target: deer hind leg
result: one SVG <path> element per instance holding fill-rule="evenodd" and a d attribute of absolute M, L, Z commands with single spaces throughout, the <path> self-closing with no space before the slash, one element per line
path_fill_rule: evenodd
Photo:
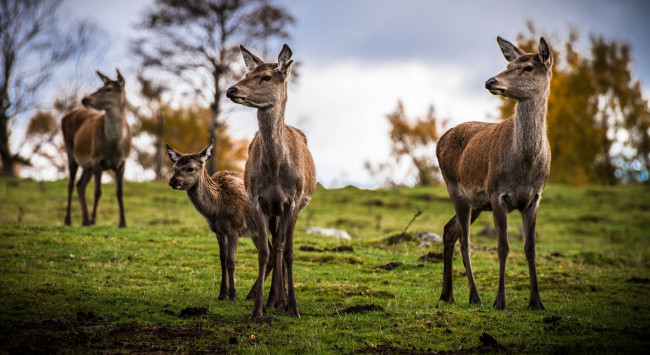
<path fill-rule="evenodd" d="M 257 283 L 258 285 L 259 280 L 256 280 L 254 284 L 249 292 L 246 297 L 246 301 L 247 300 L 256 298 Z M 273 263 L 273 255 L 271 252 L 270 261 L 267 265 L 264 277 L 266 279 L 270 273 L 272 269 Z M 258 235 L 254 235 L 252 239 L 256 249 L 259 249 Z M 272 235 L 277 232 L 277 226 L 276 229 L 271 229 Z M 271 217 L 271 224 L 272 226 L 275 220 L 275 217 Z M 272 251 L 272 245 L 268 242 L 268 249 Z"/>
<path fill-rule="evenodd" d="M 229 240 L 228 241 L 227 249 L 228 253 L 226 263 L 228 274 L 229 281 L 228 298 L 232 301 L 236 301 L 237 299 L 234 276 L 235 270 L 235 265 L 238 242 L 238 233 L 232 230 L 228 235 Z"/>
<path fill-rule="evenodd" d="M 101 183 L 102 169 L 101 165 L 99 162 L 94 165 L 93 169 L 95 184 L 93 209 L 92 214 L 90 221 L 90 224 L 93 225 L 96 223 L 96 215 L 98 203 L 102 193 L 101 187 Z"/>
<path fill-rule="evenodd" d="M 508 195 L 501 195 L 497 200 L 492 202 L 493 210 L 493 218 L 495 226 L 498 242 L 499 272 L 499 281 L 497 294 L 494 303 L 494 307 L 498 310 L 506 310 L 507 306 L 505 290 L 505 274 L 506 260 L 509 253 L 509 244 L 507 234 L 507 222 L 508 202 L 507 204 Z"/>
<path fill-rule="evenodd" d="M 444 249 L 444 261 L 443 284 L 440 300 L 450 303 L 455 303 L 455 300 L 453 296 L 453 260 L 454 248 L 456 243 L 460 237 L 461 233 L 457 218 L 454 215 L 445 226 L 443 235 Z M 482 212 L 479 210 L 472 210 L 470 224 L 474 222 Z"/>
<path fill-rule="evenodd" d="M 68 154 L 68 168 L 69 172 L 68 195 L 68 199 L 66 215 L 64 221 L 64 225 L 71 225 L 71 210 L 72 196 L 74 188 L 74 183 L 78 168 L 78 165 L 74 158 L 72 154 Z"/>
<path fill-rule="evenodd" d="M 461 253 L 465 267 L 469 285 L 469 302 L 472 304 L 481 304 L 481 299 L 476 286 L 471 264 L 470 251 L 470 234 L 471 214 L 472 214 L 470 206 L 459 202 L 453 203 L 456 211 L 456 217 L 458 222 L 460 233 Z"/>
<path fill-rule="evenodd" d="M 77 184 L 77 189 L 81 207 L 82 215 L 83 220 L 82 225 L 86 226 L 91 225 L 89 217 L 88 212 L 85 193 L 87 185 L 92 177 L 92 172 L 93 172 L 92 168 L 84 168 L 81 175 L 80 179 Z"/>
<path fill-rule="evenodd" d="M 529 306 L 534 309 L 545 310 L 539 292 L 536 268 L 535 234 L 535 230 L 538 206 L 539 195 L 536 195 L 535 200 L 527 208 L 522 211 L 522 223 L 524 235 L 524 249 L 528 264 L 530 280 L 530 301 Z"/>
<path fill-rule="evenodd" d="M 120 217 L 119 228 L 126 228 L 125 214 L 123 202 L 123 180 L 125 169 L 125 162 L 122 162 L 116 170 L 116 193 L 119 209 Z"/>
<path fill-rule="evenodd" d="M 286 309 L 287 296 L 285 288 L 285 277 L 286 273 L 285 262 L 283 257 L 286 244 L 286 235 L 281 226 L 275 231 L 274 235 L 272 230 L 273 246 L 271 253 L 271 262 L 273 265 L 273 273 L 267 306 L 279 309 Z M 281 225 L 284 223 L 285 218 L 280 218 Z"/>
<path fill-rule="evenodd" d="M 221 269 L 221 279 L 220 290 L 218 298 L 220 300 L 225 300 L 228 295 L 228 282 L 227 284 L 228 276 L 227 262 L 228 252 L 228 242 L 225 236 L 217 234 L 217 236 L 219 247 L 219 254 Z"/>
<path fill-rule="evenodd" d="M 298 311 L 293 278 L 293 269 L 294 253 L 293 242 L 294 234 L 297 218 L 299 212 L 294 203 L 292 203 L 290 209 L 287 213 L 287 218 L 283 226 L 284 227 L 282 231 L 285 235 L 286 243 L 284 253 L 284 258 L 286 269 L 286 277 L 288 289 L 288 297 L 287 312 L 290 317 L 301 317 Z"/>

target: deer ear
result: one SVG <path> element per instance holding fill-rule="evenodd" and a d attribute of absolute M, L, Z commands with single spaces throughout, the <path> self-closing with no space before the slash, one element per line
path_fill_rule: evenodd
<path fill-rule="evenodd" d="M 111 80 L 111 79 L 99 71 L 96 71 L 97 74 L 104 84 L 108 84 Z"/>
<path fill-rule="evenodd" d="M 551 51 L 547 42 L 544 37 L 541 37 L 540 40 L 538 50 L 538 55 L 541 61 L 547 68 L 551 67 L 553 63 L 553 59 Z"/>
<path fill-rule="evenodd" d="M 498 44 L 505 58 L 509 62 L 511 62 L 517 58 L 526 53 L 519 48 L 508 41 L 498 36 L 497 39 Z"/>
<path fill-rule="evenodd" d="M 286 79 L 290 73 L 291 64 L 294 62 L 291 59 L 292 51 L 288 45 L 284 44 L 282 49 L 278 57 L 278 66 L 275 71 L 281 72 Z"/>
<path fill-rule="evenodd" d="M 119 84 L 123 89 L 125 86 L 125 80 L 119 70 L 119 69 L 116 68 L 116 69 L 117 80 Z"/>
<path fill-rule="evenodd" d="M 246 67 L 250 71 L 254 69 L 258 66 L 264 63 L 261 59 L 254 55 L 249 51 L 242 45 L 240 45 L 240 50 L 244 59 Z"/>
<path fill-rule="evenodd" d="M 204 163 L 212 157 L 214 148 L 214 141 L 215 140 L 211 139 L 210 143 L 200 154 L 200 158 L 202 163 Z"/>
<path fill-rule="evenodd" d="M 169 157 L 172 162 L 176 163 L 178 160 L 180 156 L 181 155 L 167 144 L 166 146 Z"/>

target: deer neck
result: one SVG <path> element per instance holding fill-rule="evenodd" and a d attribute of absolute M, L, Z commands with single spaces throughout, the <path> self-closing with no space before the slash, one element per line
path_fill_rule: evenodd
<path fill-rule="evenodd" d="M 259 137 L 263 157 L 267 164 L 271 167 L 275 168 L 279 167 L 282 163 L 288 159 L 288 150 L 285 137 L 285 128 L 284 119 L 287 96 L 285 87 L 284 96 L 279 104 L 266 109 L 258 109 L 258 115 Z"/>
<path fill-rule="evenodd" d="M 199 177 L 199 181 L 192 187 L 187 190 L 187 195 L 195 207 L 201 214 L 205 215 L 209 213 L 209 206 L 213 206 L 217 200 L 218 202 L 218 191 L 216 185 L 206 170 L 204 168 Z"/>
<path fill-rule="evenodd" d="M 515 105 L 514 128 L 514 135 L 513 148 L 518 155 L 527 158 L 535 158 L 545 147 L 547 140 L 546 118 L 548 95 L 544 95 L 543 97 L 520 101 Z"/>
<path fill-rule="evenodd" d="M 115 142 L 121 141 L 126 134 L 125 129 L 126 124 L 124 122 L 125 110 L 125 106 L 123 103 L 119 105 L 105 110 L 104 123 L 104 134 L 107 140 Z"/>

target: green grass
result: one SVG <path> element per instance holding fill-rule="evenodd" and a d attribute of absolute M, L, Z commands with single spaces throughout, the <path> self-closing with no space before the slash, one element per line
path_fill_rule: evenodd
<path fill-rule="evenodd" d="M 106 185 L 99 206 L 98 226 L 82 228 L 76 192 L 73 207 L 73 227 L 63 226 L 67 183 L 0 179 L 0 352 L 44 350 L 84 352 L 101 350 L 270 353 L 382 351 L 386 352 L 471 351 L 487 350 L 478 338 L 484 331 L 514 352 L 644 352 L 650 345 L 650 203 L 649 186 L 583 187 L 548 186 L 544 194 L 538 218 L 537 260 L 541 295 L 547 311 L 528 310 L 528 272 L 522 241 L 515 231 L 522 224 L 519 213 L 510 214 L 511 244 L 506 273 L 507 311 L 495 311 L 491 306 L 497 291 L 498 267 L 495 239 L 477 235 L 483 226 L 493 224 L 490 212 L 484 213 L 472 226 L 472 261 L 483 306 L 468 305 L 468 286 L 457 245 L 454 263 L 455 306 L 440 302 L 442 263 L 421 262 L 417 258 L 430 252 L 442 253 L 442 244 L 420 248 L 413 241 L 390 246 L 385 239 L 402 231 L 418 209 L 424 211 L 408 230 L 440 233 L 453 212 L 444 187 L 369 191 L 350 188 L 331 190 L 318 189 L 307 209 L 299 217 L 295 241 L 296 257 L 294 271 L 298 304 L 302 319 L 293 319 L 272 308 L 266 312 L 279 317 L 279 322 L 247 321 L 253 302 L 244 299 L 257 274 L 257 253 L 250 239 L 240 239 L 236 272 L 239 302 L 217 301 L 220 273 L 217 240 L 183 193 L 172 190 L 162 183 L 126 183 L 125 190 L 127 229 L 117 229 L 118 217 L 113 185 Z M 305 234 L 304 229 L 311 225 L 346 229 L 354 238 L 349 242 Z M 310 252 L 298 250 L 302 245 L 329 249 L 343 244 L 354 247 L 354 252 Z M 348 306 L 376 304 L 385 310 L 356 314 L 340 314 Z M 188 307 L 205 307 L 209 311 L 200 317 L 180 318 L 178 312 Z M 395 261 L 404 263 L 389 272 L 376 267 Z"/>

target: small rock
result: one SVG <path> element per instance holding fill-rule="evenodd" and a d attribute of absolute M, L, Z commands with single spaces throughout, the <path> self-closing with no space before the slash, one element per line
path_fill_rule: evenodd
<path fill-rule="evenodd" d="M 423 247 L 432 244 L 436 244 L 441 243 L 443 242 L 443 238 L 439 235 L 435 233 L 431 232 L 421 232 L 416 234 L 413 238 L 414 241 L 419 241 L 419 247 Z"/>
<path fill-rule="evenodd" d="M 310 227 L 306 229 L 306 234 L 311 234 L 339 238 L 349 240 L 352 238 L 346 231 L 338 229 L 328 228 L 314 227 Z"/>

